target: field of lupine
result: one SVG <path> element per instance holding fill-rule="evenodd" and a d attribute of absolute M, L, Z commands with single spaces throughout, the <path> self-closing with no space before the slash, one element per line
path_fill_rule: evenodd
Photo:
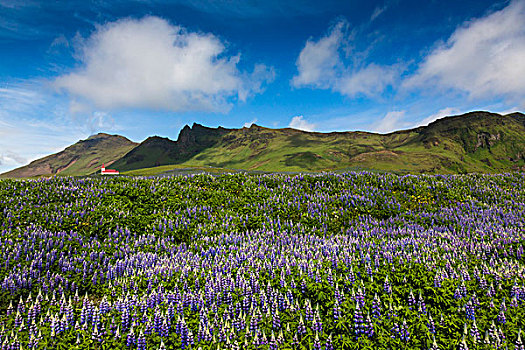
<path fill-rule="evenodd" d="M 250 175 L 195 176 L 162 178 L 61 178 L 21 181 L 0 180 L 0 349 L 432 349 L 524 349 L 521 330 L 525 328 L 525 174 L 438 176 L 407 176 L 349 173 L 312 176 Z"/>

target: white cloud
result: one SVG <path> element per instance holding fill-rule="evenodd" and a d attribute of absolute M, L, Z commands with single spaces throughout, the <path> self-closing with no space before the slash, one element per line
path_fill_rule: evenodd
<path fill-rule="evenodd" d="M 253 119 L 249 122 L 244 123 L 243 127 L 249 128 L 252 125 L 257 122 L 257 120 L 259 119 L 255 118 Z"/>
<path fill-rule="evenodd" d="M 512 114 L 511 113 L 519 112 L 520 110 L 521 109 L 516 106 L 515 106 L 511 108 L 506 108 L 502 110 L 499 111 L 497 110 L 494 112 L 502 115 Z"/>
<path fill-rule="evenodd" d="M 297 116 L 293 117 L 288 126 L 295 129 L 306 131 L 314 131 L 314 130 L 317 126 L 317 124 L 306 121 L 302 115 Z"/>
<path fill-rule="evenodd" d="M 391 86 L 395 83 L 398 73 L 396 69 L 392 67 L 384 67 L 376 65 L 372 63 L 365 67 L 354 72 L 345 74 L 336 81 L 335 89 L 344 95 L 351 96 L 359 95 L 359 94 L 371 97 L 380 95 L 388 86 Z"/>
<path fill-rule="evenodd" d="M 377 18 L 387 9 L 387 5 L 382 5 L 384 6 L 379 6 L 375 7 L 375 8 L 371 16 L 370 21 L 374 21 Z"/>
<path fill-rule="evenodd" d="M 438 111 L 438 112 L 429 116 L 417 123 L 414 127 L 421 126 L 426 126 L 431 123 L 439 119 L 444 117 L 456 115 L 460 113 L 458 109 L 450 107 L 448 107 Z"/>
<path fill-rule="evenodd" d="M 33 81 L 23 81 L 0 88 L 0 174 L 25 164 L 31 161 L 59 151 L 82 138 L 89 136 L 92 127 L 98 127 L 99 115 L 91 116 L 94 120 L 90 123 L 86 123 L 85 120 L 76 121 L 67 114 L 67 101 L 62 101 L 55 96 L 47 93 L 41 82 Z"/>
<path fill-rule="evenodd" d="M 180 111 L 198 110 L 205 111 L 225 111 L 229 109 L 233 100 L 245 100 L 249 95 L 260 91 L 263 83 L 273 80 L 274 71 L 263 65 L 256 65 L 252 73 L 241 72 L 237 67 L 241 55 L 227 56 L 225 44 L 212 34 L 189 32 L 182 27 L 172 25 L 165 20 L 157 17 L 146 17 L 139 20 L 133 19 L 125 19 L 99 26 L 95 32 L 86 40 L 81 40 L 79 56 L 83 65 L 74 72 L 58 77 L 53 84 L 58 88 L 66 90 L 74 98 L 73 102 L 76 106 L 89 103 L 99 110 L 108 110 L 124 108 L 139 108 L 159 110 Z"/>
<path fill-rule="evenodd" d="M 348 25 L 346 21 L 340 21 L 330 30 L 329 34 L 316 41 L 309 39 L 302 50 L 296 62 L 298 73 L 291 82 L 294 87 L 311 87 L 331 90 L 350 97 L 361 95 L 372 97 L 381 95 L 388 86 L 394 85 L 399 75 L 399 67 L 395 65 L 386 67 L 375 64 L 359 64 L 363 59 L 364 53 L 354 53 L 354 63 L 345 65 L 342 58 L 352 54 L 348 39 L 347 29 Z"/>
<path fill-rule="evenodd" d="M 341 64 L 338 51 L 343 40 L 343 31 L 346 26 L 346 22 L 340 22 L 333 27 L 329 35 L 322 38 L 316 42 L 311 39 L 308 40 L 300 53 L 296 63 L 299 74 L 293 77 L 292 83 L 295 87 L 310 86 L 326 88 L 334 78 L 337 70 L 341 69 Z"/>
<path fill-rule="evenodd" d="M 404 82 L 405 87 L 440 87 L 446 89 L 455 89 L 466 93 L 472 98 L 479 98 L 499 96 L 519 103 L 525 106 L 525 59 L 525 13 L 525 1 L 513 1 L 506 7 L 485 17 L 466 22 L 454 32 L 447 41 L 433 50 L 424 60 L 415 74 Z"/>
<path fill-rule="evenodd" d="M 410 123 L 406 122 L 404 119 L 406 113 L 403 109 L 403 111 L 391 111 L 386 114 L 383 118 L 376 122 L 372 125 L 372 129 L 376 132 L 381 133 L 389 133 L 397 130 L 404 129 L 410 126 Z"/>
<path fill-rule="evenodd" d="M 10 151 L 8 151 L 0 153 L 0 165 L 21 165 L 25 163 L 26 159 L 18 154 L 14 152 Z"/>

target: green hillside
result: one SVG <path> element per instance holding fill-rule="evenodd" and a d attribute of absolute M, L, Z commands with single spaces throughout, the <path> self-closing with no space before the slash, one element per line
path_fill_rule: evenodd
<path fill-rule="evenodd" d="M 464 115 L 440 119 L 425 127 L 382 135 L 373 133 L 358 132 L 311 133 L 292 129 L 269 129 L 254 125 L 249 128 L 234 130 L 224 136 L 216 146 L 206 149 L 182 164 L 188 166 L 211 166 L 223 168 L 270 171 L 308 171 L 339 170 L 344 168 L 417 173 L 496 172 L 516 170 L 525 165 L 525 115 L 518 113 L 504 116 L 485 112 L 473 112 Z"/>
<path fill-rule="evenodd" d="M 59 152 L 34 161 L 27 165 L 13 170 L 0 175 L 0 177 L 12 178 L 59 175 L 86 175 L 91 174 L 99 170 L 102 164 L 110 165 L 116 160 L 121 158 L 131 150 L 137 146 L 137 144 L 122 136 L 99 133 L 76 143 Z"/>
<path fill-rule="evenodd" d="M 254 125 L 240 129 L 210 128 L 197 124 L 183 127 L 176 141 L 155 136 L 147 139 L 138 145 L 122 137 L 100 134 L 78 143 L 55 155 L 46 157 L 3 175 L 10 177 L 25 177 L 45 174 L 82 175 L 93 173 L 103 163 L 115 162 L 110 166 L 128 175 L 171 174 L 193 172 L 220 172 L 237 170 L 277 172 L 308 172 L 354 170 L 386 171 L 400 173 L 454 173 L 477 172 L 489 173 L 525 170 L 525 115 L 520 113 L 502 115 L 486 112 L 472 112 L 463 115 L 443 118 L 423 127 L 383 134 L 364 132 L 335 132 L 329 133 L 307 132 L 289 128 L 272 129 Z"/>
<path fill-rule="evenodd" d="M 113 167 L 121 171 L 133 170 L 158 166 L 182 163 L 201 153 L 205 150 L 216 146 L 220 141 L 224 135 L 235 131 L 235 129 L 215 128 L 209 128 L 198 124 L 194 124 L 191 128 L 186 125 L 181 131 L 176 142 L 167 138 L 163 138 L 156 136 L 148 138 L 130 152 L 113 164 Z"/>

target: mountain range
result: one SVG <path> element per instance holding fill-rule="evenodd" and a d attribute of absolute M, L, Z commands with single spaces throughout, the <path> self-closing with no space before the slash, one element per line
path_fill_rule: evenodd
<path fill-rule="evenodd" d="M 57 153 L 34 161 L 27 165 L 0 175 L 5 178 L 13 178 L 58 175 L 88 175 L 97 173 L 103 163 L 125 174 L 136 175 L 152 175 L 180 169 L 205 169 L 217 171 L 240 170 L 274 172 L 307 172 L 349 170 L 366 170 L 402 173 L 459 173 L 476 172 L 489 173 L 525 170 L 525 115 L 521 113 L 501 114 L 477 111 L 461 115 L 440 118 L 426 126 L 384 134 L 356 131 L 323 133 L 309 132 L 288 128 L 274 129 L 253 125 L 239 129 L 211 128 L 194 123 L 191 127 L 187 125 L 182 129 L 176 141 L 156 136 L 149 137 L 141 143 L 135 143 L 122 136 L 100 133 L 78 142 Z"/>

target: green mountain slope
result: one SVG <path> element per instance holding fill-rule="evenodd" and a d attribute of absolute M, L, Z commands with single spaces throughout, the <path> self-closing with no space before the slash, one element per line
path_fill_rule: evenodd
<path fill-rule="evenodd" d="M 525 164 L 525 115 L 518 113 L 504 116 L 486 112 L 473 112 L 458 116 L 442 118 L 425 127 L 395 132 L 386 135 L 363 132 L 312 133 L 291 129 L 271 129 L 253 125 L 249 128 L 236 129 L 230 130 L 218 138 L 213 145 L 203 148 L 190 159 L 170 162 L 178 167 L 203 167 L 210 166 L 218 168 L 270 171 L 309 171 L 365 169 L 406 173 L 416 173 L 499 172 L 521 169 Z M 128 169 L 138 169 L 142 166 L 134 167 L 132 163 L 127 163 Z M 186 128 L 186 132 L 190 134 L 194 129 Z M 155 169 L 149 168 L 148 174 L 154 173 Z"/>
<path fill-rule="evenodd" d="M 13 170 L 0 175 L 2 177 L 16 178 L 49 175 L 85 175 L 93 173 L 99 170 L 102 164 L 110 165 L 116 160 L 122 157 L 138 145 L 123 136 L 100 133 L 72 145 L 60 152 L 34 161 L 27 165 Z"/>
<path fill-rule="evenodd" d="M 525 115 L 521 113 L 502 115 L 486 112 L 472 112 L 463 115 L 443 118 L 423 127 L 383 134 L 364 132 L 337 132 L 327 133 L 307 132 L 288 128 L 272 129 L 255 125 L 240 129 L 210 128 L 197 124 L 183 127 L 176 141 L 155 136 L 150 137 L 138 145 L 122 137 L 100 134 L 78 143 L 57 154 L 46 157 L 2 175 L 12 177 L 25 177 L 46 174 L 83 175 L 95 172 L 103 161 L 108 164 L 115 160 L 111 167 L 131 175 L 147 175 L 193 171 L 230 171 L 236 169 L 252 171 L 306 171 L 369 170 L 405 173 L 423 173 L 503 172 L 525 170 Z"/>
<path fill-rule="evenodd" d="M 223 136 L 231 132 L 235 131 L 235 129 L 215 128 L 209 128 L 195 123 L 191 128 L 187 125 L 182 129 L 176 142 L 169 139 L 156 136 L 147 139 L 123 157 L 113 164 L 113 167 L 121 171 L 131 170 L 165 165 L 182 163 L 189 160 L 194 156 L 205 150 L 216 146 L 221 140 Z"/>

